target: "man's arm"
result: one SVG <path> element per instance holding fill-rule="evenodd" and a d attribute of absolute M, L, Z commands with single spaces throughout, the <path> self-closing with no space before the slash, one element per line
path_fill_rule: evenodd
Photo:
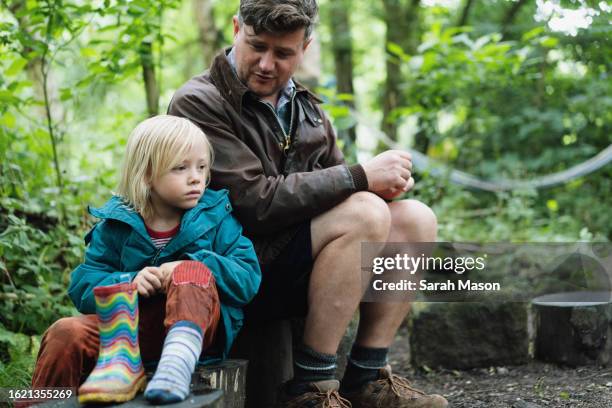
<path fill-rule="evenodd" d="M 169 106 L 168 114 L 185 117 L 199 125 L 209 138 L 214 148 L 215 158 L 212 168 L 212 176 L 215 187 L 229 188 L 233 205 L 239 218 L 247 231 L 257 234 L 261 233 L 270 234 L 292 225 L 312 218 L 333 207 L 355 192 L 367 189 L 367 183 L 363 169 L 358 165 L 350 169 L 342 163 L 323 169 L 310 172 L 292 173 L 288 175 L 266 176 L 261 161 L 236 134 L 237 130 L 224 109 L 230 109 L 219 95 L 218 101 L 222 101 L 221 106 L 212 106 L 196 95 L 179 91 Z M 363 176 L 356 181 L 362 183 L 356 186 L 354 174 L 358 173 Z M 330 152 L 330 159 L 338 160 L 337 152 Z M 210 86 L 204 92 L 218 92 L 214 87 Z"/>

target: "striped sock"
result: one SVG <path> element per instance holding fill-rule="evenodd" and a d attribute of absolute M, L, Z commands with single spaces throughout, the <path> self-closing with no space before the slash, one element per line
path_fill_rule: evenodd
<path fill-rule="evenodd" d="M 342 392 L 350 392 L 360 388 L 369 382 L 377 380 L 379 377 L 380 369 L 385 367 L 388 364 L 387 361 L 388 348 L 375 348 L 365 347 L 353 344 L 351 352 L 348 357 L 348 361 L 344 376 L 341 385 Z"/>
<path fill-rule="evenodd" d="M 302 344 L 295 348 L 293 358 L 294 378 L 287 383 L 286 392 L 291 395 L 299 395 L 311 390 L 310 383 L 333 379 L 335 374 L 337 357 L 334 355 L 321 353 L 316 351 L 302 343 Z"/>
<path fill-rule="evenodd" d="M 164 344 L 161 358 L 155 373 L 145 391 L 145 397 L 148 401 L 159 404 L 166 404 L 184 400 L 190 392 L 189 388 L 192 374 L 202 349 L 202 333 L 200 328 L 191 321 L 179 321 L 173 325 L 168 332 Z"/>

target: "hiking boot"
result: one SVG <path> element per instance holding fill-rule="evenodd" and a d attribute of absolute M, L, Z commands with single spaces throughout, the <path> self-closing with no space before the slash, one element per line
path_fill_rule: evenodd
<path fill-rule="evenodd" d="M 350 401 L 353 408 L 445 408 L 449 405 L 446 399 L 438 395 L 427 395 L 423 392 L 410 386 L 408 380 L 402 377 L 392 374 L 390 365 L 388 365 L 379 371 L 379 379 L 374 381 L 369 382 L 359 389 L 353 392 L 343 393 L 344 397 Z"/>
<path fill-rule="evenodd" d="M 338 392 L 339 386 L 339 381 L 335 380 L 326 380 L 310 383 L 311 390 L 297 396 L 291 396 L 286 393 L 285 387 L 281 388 L 277 404 L 277 408 L 351 408 L 351 404 L 345 399 L 341 397 Z"/>

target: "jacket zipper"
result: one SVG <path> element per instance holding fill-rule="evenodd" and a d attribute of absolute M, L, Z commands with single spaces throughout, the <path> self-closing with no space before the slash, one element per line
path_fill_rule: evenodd
<path fill-rule="evenodd" d="M 296 93 L 294 90 L 289 103 L 291 108 L 290 115 L 290 119 L 289 134 L 286 133 L 281 122 L 276 112 L 267 102 L 259 101 L 268 108 L 273 114 L 281 130 L 284 137 L 284 143 L 279 143 L 279 148 L 280 146 L 286 156 L 291 145 L 291 130 L 293 129 L 294 111 L 294 100 Z"/>
<path fill-rule="evenodd" d="M 162 248 L 157 248 L 152 262 L 153 266 L 157 266 L 158 259 L 164 247 L 160 247 Z"/>

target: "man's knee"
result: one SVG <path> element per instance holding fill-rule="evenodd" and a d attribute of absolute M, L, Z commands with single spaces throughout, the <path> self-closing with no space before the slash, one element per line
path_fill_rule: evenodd
<path fill-rule="evenodd" d="M 362 236 L 364 241 L 386 241 L 391 224 L 391 215 L 387 203 L 375 194 L 368 192 L 359 192 L 352 195 L 345 201 L 346 221 L 349 229 L 357 232 Z"/>
<path fill-rule="evenodd" d="M 410 199 L 393 202 L 390 206 L 392 221 L 392 233 L 394 240 L 409 242 L 411 241 L 424 242 L 431 242 L 435 241 L 437 234 L 437 218 L 432 209 L 425 204 L 417 200 Z"/>

